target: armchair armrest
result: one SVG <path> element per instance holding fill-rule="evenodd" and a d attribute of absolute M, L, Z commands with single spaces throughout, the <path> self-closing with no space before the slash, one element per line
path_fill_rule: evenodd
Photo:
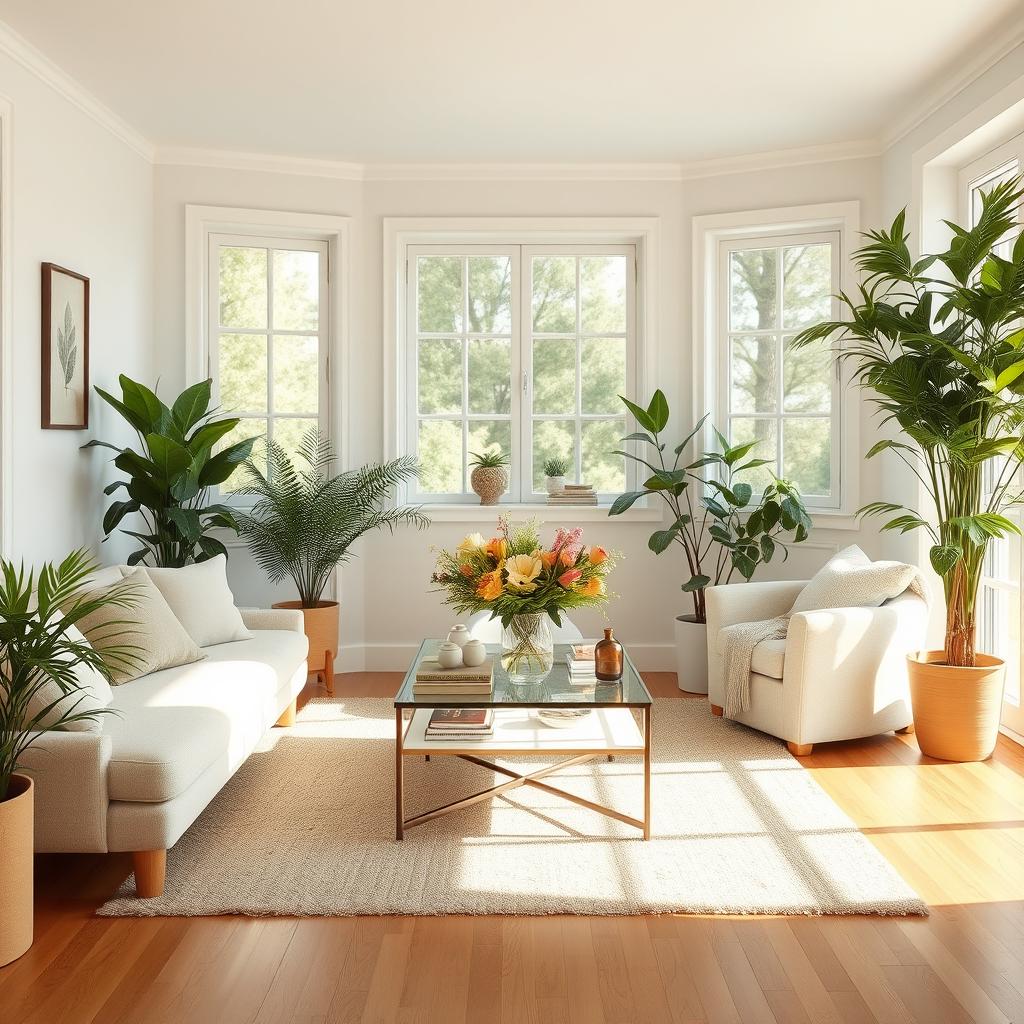
<path fill-rule="evenodd" d="M 296 609 L 288 609 L 272 608 L 268 609 L 254 608 L 239 608 L 243 622 L 246 628 L 252 630 L 278 630 L 304 632 L 304 621 L 302 612 Z"/>
<path fill-rule="evenodd" d="M 40 852 L 107 852 L 108 773 L 112 744 L 109 736 L 93 732 L 48 732 L 23 754 L 23 767 L 35 782 L 34 812 L 35 849 Z"/>

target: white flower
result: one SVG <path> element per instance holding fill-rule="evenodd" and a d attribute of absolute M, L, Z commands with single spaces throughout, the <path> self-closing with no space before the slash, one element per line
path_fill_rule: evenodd
<path fill-rule="evenodd" d="M 507 581 L 509 588 L 520 593 L 531 593 L 538 588 L 534 581 L 540 574 L 542 570 L 542 562 L 539 558 L 529 554 L 520 554 L 508 559 L 505 564 L 507 575 Z"/>
<path fill-rule="evenodd" d="M 466 536 L 458 546 L 458 551 L 462 553 L 471 553 L 477 550 L 481 550 L 486 546 L 486 542 L 483 536 L 477 531 Z"/>

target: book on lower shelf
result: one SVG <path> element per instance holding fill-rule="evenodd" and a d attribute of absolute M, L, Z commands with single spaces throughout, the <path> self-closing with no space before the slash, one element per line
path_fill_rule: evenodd
<path fill-rule="evenodd" d="M 425 731 L 425 737 L 429 739 L 472 739 L 488 737 L 493 734 L 494 709 L 454 708 L 440 708 L 433 711 Z"/>

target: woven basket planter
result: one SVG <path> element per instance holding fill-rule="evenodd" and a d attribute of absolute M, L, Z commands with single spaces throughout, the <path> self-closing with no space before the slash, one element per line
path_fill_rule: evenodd
<path fill-rule="evenodd" d="M 508 487 L 509 479 L 507 470 L 502 467 L 478 467 L 473 470 L 471 477 L 471 485 L 475 493 L 479 495 L 481 500 L 481 505 L 488 506 L 496 505 Z"/>

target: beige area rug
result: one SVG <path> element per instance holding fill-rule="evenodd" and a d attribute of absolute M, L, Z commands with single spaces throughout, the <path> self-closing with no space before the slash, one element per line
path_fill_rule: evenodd
<path fill-rule="evenodd" d="M 636 829 L 528 786 L 411 829 L 401 844 L 394 839 L 394 706 L 385 699 L 314 700 L 302 710 L 295 728 L 275 729 L 169 853 L 166 893 L 158 899 L 135 900 L 132 879 L 98 913 L 115 916 L 183 915 L 542 914 L 636 914 L 661 912 L 902 915 L 927 913 L 925 905 L 779 741 L 711 715 L 704 700 L 658 699 L 653 714 L 652 840 L 645 843 Z M 406 758 L 406 813 L 410 816 L 495 784 L 495 773 L 456 758 Z M 546 781 L 639 817 L 642 813 L 642 770 L 639 757 L 572 766 Z"/>

